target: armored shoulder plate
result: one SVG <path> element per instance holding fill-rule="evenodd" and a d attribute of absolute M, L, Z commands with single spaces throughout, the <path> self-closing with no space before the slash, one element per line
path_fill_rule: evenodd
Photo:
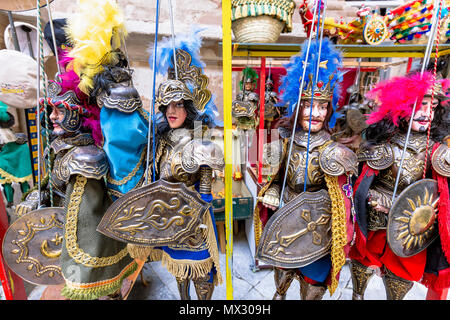
<path fill-rule="evenodd" d="M 248 99 L 249 101 L 253 101 L 258 102 L 259 100 L 259 95 L 254 92 L 250 92 L 248 95 Z"/>
<path fill-rule="evenodd" d="M 106 174 L 109 168 L 106 156 L 104 151 L 93 145 L 86 146 L 81 146 L 72 148 L 57 161 L 55 159 L 55 165 L 53 171 L 58 179 L 67 183 L 72 175 L 78 174 L 87 178 L 100 179 Z"/>
<path fill-rule="evenodd" d="M 292 131 L 287 129 L 283 127 L 278 127 L 278 132 L 281 138 L 290 138 L 292 134 Z"/>
<path fill-rule="evenodd" d="M 205 165 L 213 169 L 222 170 L 225 166 L 223 153 L 220 147 L 216 144 L 209 140 L 199 139 L 193 139 L 184 146 L 182 150 L 181 159 L 181 164 L 183 169 L 188 173 L 193 173 L 197 172 L 200 167 Z"/>
<path fill-rule="evenodd" d="M 356 154 L 348 148 L 337 142 L 332 142 L 324 148 L 320 154 L 319 159 L 319 164 L 322 170 L 327 174 L 333 176 L 339 176 L 348 172 L 356 175 L 358 172 L 358 163 Z"/>
<path fill-rule="evenodd" d="M 101 98 L 103 103 L 104 107 L 112 109 L 117 109 L 122 112 L 126 113 L 130 113 L 141 107 L 142 107 L 142 102 L 140 97 L 137 91 L 134 87 L 127 87 L 119 85 L 110 89 L 110 94 L 105 96 Z"/>
<path fill-rule="evenodd" d="M 441 144 L 435 151 L 432 156 L 431 161 L 433 167 L 436 172 L 441 175 L 446 177 L 450 177 L 450 147 L 445 144 Z"/>
<path fill-rule="evenodd" d="M 390 144 L 386 143 L 381 144 L 371 145 L 367 143 L 362 143 L 357 153 L 357 158 L 359 162 L 367 162 L 368 166 L 376 170 L 383 170 L 389 168 L 394 162 L 394 153 L 392 148 Z"/>

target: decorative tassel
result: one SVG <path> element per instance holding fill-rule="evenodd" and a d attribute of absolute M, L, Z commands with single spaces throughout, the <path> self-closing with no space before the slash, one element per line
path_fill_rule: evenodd
<path fill-rule="evenodd" d="M 338 183 L 338 177 L 325 175 L 326 182 L 329 192 L 332 204 L 332 234 L 331 257 L 332 264 L 331 275 L 331 283 L 328 287 L 331 295 L 334 293 L 338 286 L 338 277 L 341 269 L 344 265 L 346 260 L 345 250 L 344 249 L 347 243 L 346 216 L 346 211 L 343 196 Z"/>
<path fill-rule="evenodd" d="M 151 247 L 145 246 L 141 246 L 133 244 L 128 243 L 127 246 L 127 250 L 130 256 L 134 259 L 138 259 L 144 261 L 146 261 L 150 254 L 153 248 Z"/>

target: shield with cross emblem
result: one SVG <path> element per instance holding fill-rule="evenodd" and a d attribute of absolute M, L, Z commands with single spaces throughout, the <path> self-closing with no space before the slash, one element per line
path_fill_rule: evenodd
<path fill-rule="evenodd" d="M 304 192 L 298 195 L 287 204 L 275 212 L 268 221 L 263 231 L 256 253 L 256 259 L 268 264 L 278 267 L 285 268 L 296 268 L 305 266 L 319 259 L 330 252 L 331 244 L 331 200 L 326 189 L 315 192 Z"/>

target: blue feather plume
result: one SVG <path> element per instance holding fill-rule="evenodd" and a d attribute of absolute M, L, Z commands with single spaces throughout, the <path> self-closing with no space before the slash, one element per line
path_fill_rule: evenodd
<path fill-rule="evenodd" d="M 174 46 L 176 50 L 181 49 L 189 53 L 192 59 L 191 64 L 204 70 L 205 64 L 202 60 L 200 54 L 200 49 L 202 45 L 202 38 L 200 34 L 204 29 L 197 26 L 194 26 L 189 33 L 176 35 L 173 42 L 172 37 L 166 37 L 157 43 L 156 64 L 156 72 L 165 77 L 168 73 L 169 69 L 174 68 L 173 60 Z M 223 123 L 216 119 L 219 115 L 217 107 L 214 102 L 216 96 L 212 94 L 211 97 L 200 116 L 204 123 L 214 126 L 223 126 Z M 151 69 L 153 68 L 154 46 L 152 45 L 148 47 L 149 59 L 149 64 Z M 192 93 L 194 89 L 193 84 L 188 82 L 186 85 Z"/>
<path fill-rule="evenodd" d="M 318 57 L 320 42 L 319 40 L 312 40 L 309 52 L 304 82 L 303 93 L 305 91 L 310 81 L 310 74 L 314 82 L 317 69 L 317 64 L 327 60 L 326 68 L 320 67 L 317 82 L 322 81 L 325 87 L 328 83 L 330 74 L 335 74 L 330 84 L 332 88 L 334 85 L 332 103 L 334 112 L 329 122 L 329 127 L 333 128 L 336 122 L 337 112 L 337 104 L 339 100 L 341 88 L 340 84 L 343 79 L 343 75 L 339 69 L 342 65 L 342 55 L 328 39 L 324 38 L 322 42 L 320 61 L 318 61 Z M 301 81 L 303 74 L 303 67 L 307 51 L 308 39 L 302 45 L 300 54 L 291 57 L 290 62 L 283 66 L 287 69 L 287 74 L 281 78 L 281 85 L 279 89 L 281 93 L 280 98 L 281 102 L 277 105 L 283 106 L 288 105 L 288 116 L 293 113 L 298 101 Z"/>

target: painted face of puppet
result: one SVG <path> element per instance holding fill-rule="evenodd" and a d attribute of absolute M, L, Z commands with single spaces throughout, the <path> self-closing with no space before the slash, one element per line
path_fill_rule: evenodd
<path fill-rule="evenodd" d="M 182 100 L 178 100 L 180 101 L 172 101 L 167 108 L 166 113 L 166 117 L 170 128 L 174 129 L 182 127 L 185 121 L 187 116 L 187 112 L 184 105 L 184 101 Z"/>
<path fill-rule="evenodd" d="M 246 82 L 244 86 L 245 91 L 253 91 L 253 83 L 251 82 Z"/>
<path fill-rule="evenodd" d="M 53 125 L 53 133 L 57 135 L 61 135 L 65 133 L 65 130 L 62 128 L 61 123 L 63 122 L 65 115 L 64 110 L 60 108 L 53 106 L 52 107 L 52 111 L 49 118 Z"/>
<path fill-rule="evenodd" d="M 328 111 L 328 102 L 320 101 L 313 101 L 312 113 L 311 120 L 311 132 L 317 132 L 322 130 Z M 301 122 L 302 129 L 305 131 L 309 131 L 309 125 L 311 104 L 310 101 L 305 101 L 304 104 Z"/>
<path fill-rule="evenodd" d="M 427 96 L 423 98 L 422 103 L 417 105 L 416 108 L 417 109 L 413 117 L 411 129 L 416 132 L 426 132 L 431 124 L 434 118 L 434 110 L 438 103 L 438 99 L 431 100 L 431 97 Z"/>

